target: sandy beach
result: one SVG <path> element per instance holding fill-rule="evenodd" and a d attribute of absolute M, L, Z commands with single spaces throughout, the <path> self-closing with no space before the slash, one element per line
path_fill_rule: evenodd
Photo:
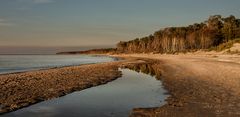
<path fill-rule="evenodd" d="M 163 117 L 167 116 L 172 117 L 186 116 L 191 117 L 213 116 L 224 117 L 233 117 L 240 116 L 240 55 L 194 55 L 188 54 L 184 55 L 166 55 L 135 54 L 131 55 L 121 55 L 126 56 L 146 58 L 154 59 L 159 62 L 155 62 L 155 68 L 161 68 L 161 80 L 163 81 L 165 88 L 170 92 L 171 97 L 167 99 L 168 103 L 162 107 L 151 108 L 147 109 L 143 109 L 139 108 L 134 110 L 131 115 L 133 117 Z"/>
<path fill-rule="evenodd" d="M 161 107 L 151 108 L 134 108 L 130 116 L 133 117 L 155 117 L 168 116 L 172 117 L 187 116 L 191 117 L 204 116 L 232 117 L 236 116 L 240 116 L 240 62 L 240 55 L 191 55 L 187 54 L 173 55 L 145 54 L 130 54 L 126 55 L 113 55 L 119 57 L 124 57 L 126 60 L 105 63 L 85 65 L 79 66 L 58 68 L 54 69 L 25 72 L 12 74 L 0 75 L 0 82 L 1 84 L 0 95 L 1 113 L 9 112 L 42 101 L 62 96 L 72 92 L 81 90 L 109 82 L 121 76 L 121 74 L 117 69 L 124 66 L 130 68 L 138 65 L 147 64 L 151 67 L 152 71 L 163 84 L 171 96 L 167 100 L 167 104 Z"/>
<path fill-rule="evenodd" d="M 106 83 L 115 79 L 121 76 L 121 72 L 118 69 L 118 65 L 122 62 L 118 61 L 114 62 L 95 64 L 83 65 L 79 66 L 67 67 L 50 69 L 44 70 L 32 71 L 20 73 L 16 73 L 10 74 L 0 75 L 0 86 L 1 84 L 0 91 L 0 114 L 16 110 L 42 101 L 47 100 L 65 95 L 75 91 L 79 91 L 84 89 Z"/>

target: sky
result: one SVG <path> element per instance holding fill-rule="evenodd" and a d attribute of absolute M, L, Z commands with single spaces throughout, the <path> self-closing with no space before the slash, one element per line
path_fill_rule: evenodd
<path fill-rule="evenodd" d="M 210 15 L 219 14 L 223 16 L 235 15 L 238 18 L 240 18 L 240 0 L 0 0 L 0 52 L 5 54 L 9 52 L 14 53 L 20 53 L 22 52 L 27 53 L 30 48 L 32 53 L 34 53 L 34 49 L 39 52 L 39 48 L 45 48 L 43 52 L 47 52 L 47 48 L 55 48 L 59 47 L 64 48 L 74 48 L 75 50 L 88 47 L 90 48 L 101 47 L 113 47 L 117 42 L 131 40 L 135 38 L 149 35 L 162 28 L 173 26 L 186 26 L 194 23 L 198 23 L 207 20 Z M 20 48 L 26 48 L 24 49 L 19 49 Z"/>

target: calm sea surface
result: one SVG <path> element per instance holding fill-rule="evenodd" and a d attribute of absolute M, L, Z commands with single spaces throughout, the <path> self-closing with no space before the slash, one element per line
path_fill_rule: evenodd
<path fill-rule="evenodd" d="M 33 70 L 43 69 L 57 67 L 69 66 L 76 65 L 86 64 L 104 62 L 112 61 L 115 59 L 114 58 L 103 56 L 98 56 L 80 55 L 0 55 L 0 74 L 9 73 L 26 71 Z"/>

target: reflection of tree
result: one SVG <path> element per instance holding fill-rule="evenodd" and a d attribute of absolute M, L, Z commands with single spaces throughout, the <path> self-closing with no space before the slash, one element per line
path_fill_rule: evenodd
<path fill-rule="evenodd" d="M 157 79 L 160 79 L 161 73 L 162 72 L 158 70 L 156 66 L 153 65 L 155 64 L 149 63 L 139 63 L 141 64 L 128 65 L 124 67 L 132 70 L 133 70 L 137 72 L 139 72 L 153 76 L 156 76 Z"/>
<path fill-rule="evenodd" d="M 140 70 L 140 67 L 137 65 L 133 66 L 133 69 L 131 69 L 138 72 L 142 72 Z"/>
<path fill-rule="evenodd" d="M 149 71 L 147 66 L 149 65 L 145 64 L 142 64 L 141 66 L 140 64 L 140 69 L 142 73 L 149 74 Z"/>

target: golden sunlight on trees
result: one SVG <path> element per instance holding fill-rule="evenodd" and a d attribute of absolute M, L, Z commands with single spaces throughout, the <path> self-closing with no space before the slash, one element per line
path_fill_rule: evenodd
<path fill-rule="evenodd" d="M 186 27 L 171 27 L 160 30 L 149 36 L 138 39 L 140 38 L 138 38 L 134 40 L 126 42 L 122 42 L 122 41 L 117 44 L 117 49 L 119 52 L 132 53 L 142 53 L 146 52 L 147 53 L 151 52 L 156 53 L 169 53 L 189 51 L 201 49 L 206 49 L 217 46 L 222 43 L 240 37 L 240 19 L 237 19 L 232 15 L 223 19 L 222 16 L 218 15 L 213 15 L 215 16 L 210 16 L 208 20 L 202 23 L 196 23 L 192 25 L 190 25 Z"/>

